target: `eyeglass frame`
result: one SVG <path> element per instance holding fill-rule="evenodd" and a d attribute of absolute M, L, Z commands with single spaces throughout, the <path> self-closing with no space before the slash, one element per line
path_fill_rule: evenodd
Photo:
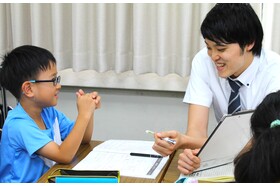
<path fill-rule="evenodd" d="M 29 82 L 34 83 L 49 82 L 53 82 L 54 87 L 55 86 L 60 83 L 61 79 L 61 76 L 57 76 L 57 77 L 52 78 L 54 79 L 48 80 L 29 80 Z"/>

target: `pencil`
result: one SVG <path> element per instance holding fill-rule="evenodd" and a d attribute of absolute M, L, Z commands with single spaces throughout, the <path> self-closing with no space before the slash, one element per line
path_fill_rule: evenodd
<path fill-rule="evenodd" d="M 167 137 L 161 139 L 165 141 L 166 141 L 174 145 L 176 144 L 176 141 Z M 150 134 L 154 134 L 154 132 L 150 130 L 146 130 L 146 133 Z"/>

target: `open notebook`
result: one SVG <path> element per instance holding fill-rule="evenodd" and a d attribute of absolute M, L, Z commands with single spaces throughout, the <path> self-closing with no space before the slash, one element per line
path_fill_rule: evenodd
<path fill-rule="evenodd" d="M 225 115 L 218 124 L 205 143 L 200 150 L 198 154 L 201 160 L 201 166 L 192 174 L 187 177 L 193 177 L 197 179 L 208 178 L 209 180 L 214 177 L 223 179 L 233 179 L 233 169 L 234 171 L 233 160 L 243 148 L 247 144 L 251 137 L 250 126 L 250 120 L 253 110 L 243 111 L 230 115 Z M 183 175 L 179 176 L 182 177 Z"/>
<path fill-rule="evenodd" d="M 97 146 L 81 161 L 72 169 L 75 170 L 120 170 L 120 176 L 125 176 L 142 178 L 155 179 L 168 161 L 169 156 L 163 157 L 153 150 L 152 147 L 155 141 L 131 140 L 110 139 L 104 142 Z M 138 154 L 141 153 L 153 156 L 136 156 L 131 154 Z"/>

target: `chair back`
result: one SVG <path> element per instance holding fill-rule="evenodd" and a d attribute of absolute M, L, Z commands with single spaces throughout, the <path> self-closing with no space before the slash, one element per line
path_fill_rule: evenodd
<path fill-rule="evenodd" d="M 2 130 L 4 123 L 5 120 L 7 116 L 8 110 L 7 102 L 6 97 L 6 93 L 4 88 L 0 86 L 1 92 L 1 101 L 2 101 L 0 105 L 0 139 L 1 141 Z"/>

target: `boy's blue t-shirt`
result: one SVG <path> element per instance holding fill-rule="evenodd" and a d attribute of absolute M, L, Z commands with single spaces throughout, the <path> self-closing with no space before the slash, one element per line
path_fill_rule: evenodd
<path fill-rule="evenodd" d="M 54 130 L 53 125 L 56 119 L 56 117 L 59 124 L 61 138 L 62 142 L 70 132 L 74 125 L 74 121 L 69 120 L 65 115 L 57 110 L 53 107 L 44 108 L 41 114 L 46 126 L 46 130 L 41 130 L 34 121 L 24 110 L 19 103 L 13 110 L 9 111 L 3 127 L 0 152 L 1 156 L 0 161 L 0 182 L 4 183 L 5 182 L 35 182 L 50 168 L 44 163 L 43 159 L 35 152 L 54 139 Z"/>

